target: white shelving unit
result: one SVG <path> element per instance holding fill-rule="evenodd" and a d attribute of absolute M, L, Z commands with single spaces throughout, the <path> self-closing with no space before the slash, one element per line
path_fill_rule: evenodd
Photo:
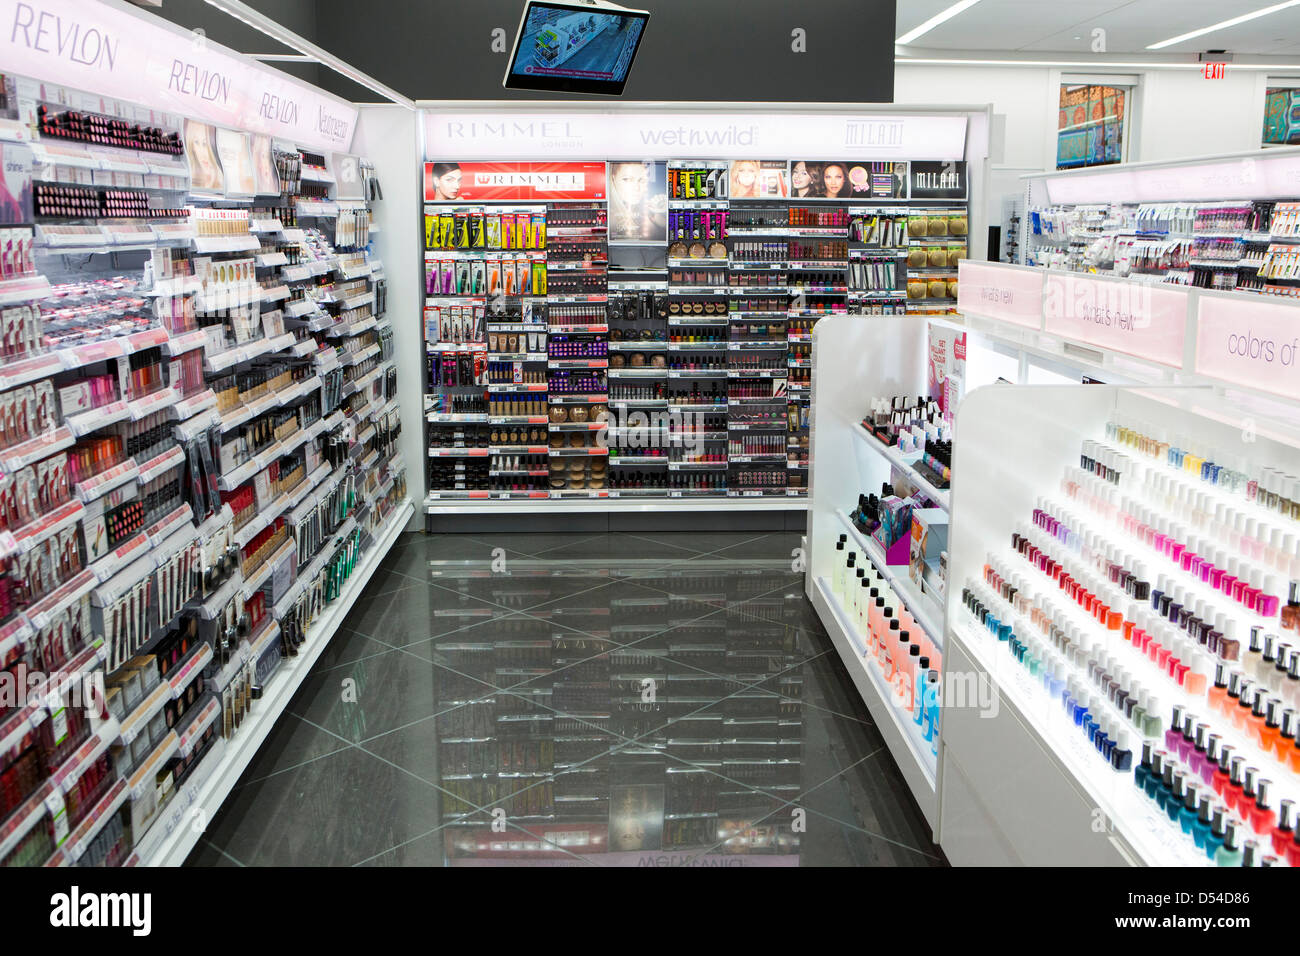
<path fill-rule="evenodd" d="M 214 817 L 304 681 L 412 515 L 415 506 L 408 500 L 397 508 L 356 567 L 339 597 L 314 620 L 299 655 L 283 659 L 262 697 L 241 726 L 239 734 L 231 740 L 219 742 L 206 757 L 192 779 L 173 798 L 161 817 L 154 821 L 135 848 L 140 865 L 181 866 L 196 845 L 207 824 Z"/>

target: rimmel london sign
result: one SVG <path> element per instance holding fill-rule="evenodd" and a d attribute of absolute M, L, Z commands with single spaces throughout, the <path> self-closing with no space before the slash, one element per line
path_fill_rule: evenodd
<path fill-rule="evenodd" d="M 6 71 L 188 116 L 221 126 L 233 127 L 290 139 L 304 146 L 330 150 L 345 150 L 350 146 L 358 113 L 355 106 L 190 34 L 122 8 L 88 0 L 0 0 L 0 60 Z"/>

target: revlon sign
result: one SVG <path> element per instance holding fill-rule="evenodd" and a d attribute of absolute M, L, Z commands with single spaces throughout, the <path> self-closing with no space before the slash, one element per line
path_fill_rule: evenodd
<path fill-rule="evenodd" d="M 263 67 L 207 40 L 143 14 L 93 0 L 0 0 L 0 59 L 6 71 L 203 120 L 216 125 L 251 130 L 327 151 L 349 148 L 359 113 L 354 106 L 272 69 Z"/>

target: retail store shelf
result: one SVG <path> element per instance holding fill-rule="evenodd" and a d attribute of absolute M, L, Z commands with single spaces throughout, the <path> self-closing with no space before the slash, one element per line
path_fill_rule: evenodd
<path fill-rule="evenodd" d="M 537 494 L 550 500 L 540 509 L 536 500 L 518 499 L 489 498 L 490 492 L 430 492 L 425 501 L 425 514 L 432 515 L 479 514 L 597 513 L 716 512 L 739 511 L 802 512 L 808 507 L 802 498 L 780 497 L 752 498 L 727 498 L 720 492 L 674 492 L 666 489 L 640 492 L 611 490 L 577 491 L 572 494 L 586 496 L 553 498 L 546 491 Z"/>
<path fill-rule="evenodd" d="M 212 819 L 277 722 L 294 694 L 321 655 L 381 562 L 404 528 L 414 507 L 408 501 L 399 506 L 361 559 L 339 598 L 318 615 L 308 631 L 307 640 L 298 656 L 284 659 L 268 684 L 261 699 L 244 721 L 237 735 L 225 744 L 224 750 L 210 754 L 204 761 L 218 758 L 202 784 L 189 794 L 192 800 L 156 821 L 154 827 L 165 827 L 165 832 L 156 836 L 151 831 L 147 834 L 149 851 L 140 855 L 143 865 L 180 866 L 197 843 L 200 830 L 186 824 L 191 815 L 197 811 Z M 184 798 L 179 793 L 172 803 Z"/>
<path fill-rule="evenodd" d="M 951 509 L 949 490 L 937 488 L 914 467 L 914 463 L 922 457 L 919 453 L 905 455 L 896 448 L 886 445 L 877 439 L 860 424 L 854 427 L 854 435 L 863 444 L 885 458 L 911 481 L 928 497 L 935 501 L 937 505 L 946 511 Z"/>
<path fill-rule="evenodd" d="M 931 593 L 921 591 L 918 585 L 908 575 L 906 566 L 893 566 L 886 564 L 883 549 L 874 539 L 861 533 L 842 513 L 840 518 L 844 531 L 860 550 L 865 552 L 893 590 L 902 596 L 910 613 L 938 648 L 942 651 L 944 641 L 943 608 Z"/>
<path fill-rule="evenodd" d="M 856 629 L 847 618 L 827 579 L 819 577 L 808 595 L 848 672 L 928 823 L 933 827 L 938 825 L 937 758 L 931 749 L 931 742 L 924 739 L 920 728 L 903 708 L 895 703 L 895 693 L 872 658 L 866 657 Z"/>

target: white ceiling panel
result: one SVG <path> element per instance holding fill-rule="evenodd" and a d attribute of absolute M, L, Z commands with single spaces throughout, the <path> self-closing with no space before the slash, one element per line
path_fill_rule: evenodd
<path fill-rule="evenodd" d="M 913 45 L 920 48 L 1014 52 L 1091 54 L 1092 29 L 1106 29 L 1107 54 L 1145 53 L 1149 44 L 1271 5 L 1270 0 L 983 0 L 919 38 Z M 1300 5 L 1165 48 L 1160 53 L 1194 53 L 1209 49 L 1226 49 L 1239 54 L 1288 55 L 1300 52 Z M 897 0 L 898 36 L 951 5 L 952 0 Z"/>

